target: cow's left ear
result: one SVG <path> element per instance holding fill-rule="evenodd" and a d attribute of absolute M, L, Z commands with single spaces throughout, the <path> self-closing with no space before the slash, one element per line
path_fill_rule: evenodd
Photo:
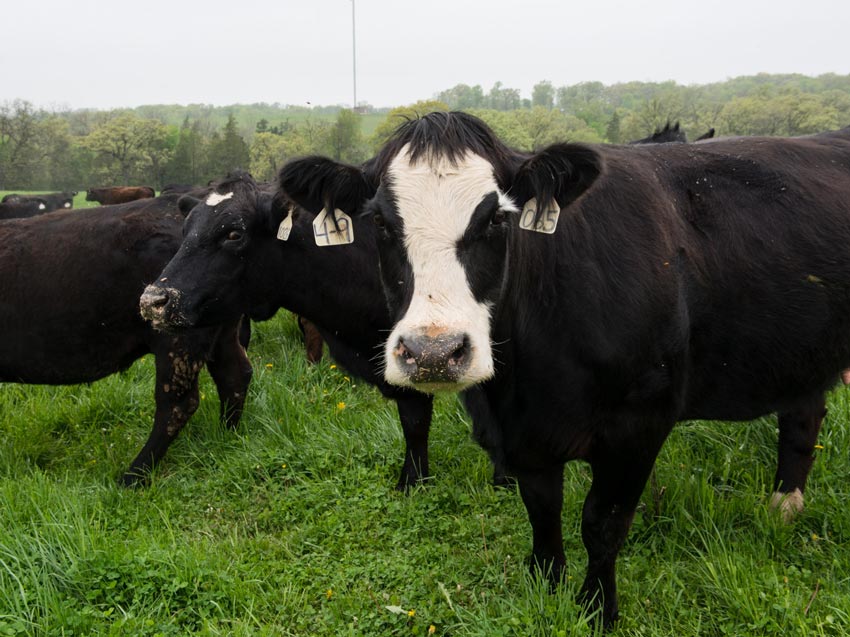
<path fill-rule="evenodd" d="M 547 202 L 555 199 L 561 209 L 568 206 L 585 192 L 593 183 L 602 171 L 602 158 L 592 149 L 583 145 L 562 143 L 550 146 L 529 158 L 521 164 L 515 175 L 512 194 L 521 207 L 528 199 L 535 198 L 539 202 Z"/>
<path fill-rule="evenodd" d="M 185 217 L 196 205 L 200 204 L 202 200 L 197 198 L 190 195 L 184 195 L 179 198 L 177 203 L 179 212 Z"/>
<path fill-rule="evenodd" d="M 291 161 L 282 168 L 279 174 L 279 186 L 284 196 L 313 213 L 319 213 L 323 208 L 332 211 L 339 209 L 351 216 L 358 213 L 366 200 L 375 195 L 376 187 L 370 184 L 361 168 L 341 163 L 319 156 L 313 156 Z"/>

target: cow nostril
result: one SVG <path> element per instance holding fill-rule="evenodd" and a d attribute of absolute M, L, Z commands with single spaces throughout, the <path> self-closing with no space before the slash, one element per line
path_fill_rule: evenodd
<path fill-rule="evenodd" d="M 449 356 L 449 363 L 455 365 L 463 363 L 470 351 L 470 345 L 468 336 L 464 335 L 462 342 L 458 347 L 453 350 Z"/>
<path fill-rule="evenodd" d="M 159 293 L 157 294 L 150 294 L 146 295 L 146 300 L 147 304 L 153 307 L 162 307 L 166 305 L 168 301 L 168 296 L 164 293 Z"/>
<path fill-rule="evenodd" d="M 400 359 L 404 361 L 407 365 L 412 365 L 416 362 L 414 354 L 408 348 L 405 344 L 403 339 L 399 338 L 397 345 L 394 351 L 395 356 Z"/>

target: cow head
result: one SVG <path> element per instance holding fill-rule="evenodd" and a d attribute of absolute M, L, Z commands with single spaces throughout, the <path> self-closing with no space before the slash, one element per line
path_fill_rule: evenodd
<path fill-rule="evenodd" d="M 263 272 L 265 260 L 275 245 L 275 232 L 285 212 L 274 206 L 272 194 L 262 192 L 247 173 L 237 173 L 222 181 L 202 200 L 186 194 L 179 199 L 178 206 L 185 216 L 181 247 L 157 279 L 146 288 L 140 300 L 141 315 L 160 329 L 175 329 L 216 325 L 247 314 L 256 319 L 268 319 L 273 313 L 263 295 L 253 289 L 257 281 L 267 281 L 269 277 L 245 276 L 253 267 Z"/>
<path fill-rule="evenodd" d="M 482 121 L 462 113 L 434 113 L 403 125 L 375 158 L 359 169 L 313 158 L 289 163 L 281 172 L 281 187 L 289 197 L 314 212 L 322 208 L 372 216 L 378 230 L 378 246 L 381 275 L 391 314 L 396 322 L 385 346 L 386 381 L 424 391 L 459 390 L 488 379 L 495 373 L 492 340 L 494 311 L 508 284 L 511 248 L 516 242 L 521 211 L 528 200 L 556 201 L 559 207 L 569 206 L 599 175 L 599 160 L 594 152 L 582 146 L 558 145 L 531 157 L 513 152 L 503 145 Z"/>

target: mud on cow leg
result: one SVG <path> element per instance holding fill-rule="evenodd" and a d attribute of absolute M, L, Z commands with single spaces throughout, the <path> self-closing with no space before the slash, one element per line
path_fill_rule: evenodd
<path fill-rule="evenodd" d="M 813 452 L 823 419 L 826 414 L 825 398 L 823 394 L 816 394 L 799 403 L 795 408 L 779 414 L 778 419 L 779 434 L 777 471 L 774 482 L 774 490 L 770 502 L 770 508 L 779 510 L 782 520 L 789 523 L 803 510 L 805 485 L 814 460 Z"/>
<path fill-rule="evenodd" d="M 171 350 L 155 352 L 156 362 L 156 381 L 155 394 L 156 410 L 152 431 L 146 443 L 121 479 L 121 483 L 128 487 L 141 486 L 147 483 L 151 470 L 162 458 L 170 445 L 188 420 L 195 412 L 199 403 L 198 376 L 203 363 L 203 358 L 182 351 Z"/>
<path fill-rule="evenodd" d="M 238 425 L 242 413 L 253 371 L 250 361 L 243 346 L 240 323 L 238 320 L 235 324 L 222 328 L 207 362 L 207 368 L 217 388 L 220 402 L 220 417 L 222 422 L 232 429 Z M 241 320 L 248 321 L 247 316 Z"/>

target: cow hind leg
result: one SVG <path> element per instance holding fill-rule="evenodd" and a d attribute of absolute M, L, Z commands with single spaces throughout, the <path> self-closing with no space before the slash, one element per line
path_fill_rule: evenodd
<path fill-rule="evenodd" d="M 405 441 L 405 458 L 396 489 L 402 491 L 406 491 L 429 477 L 428 441 L 433 409 L 433 397 L 423 394 L 411 393 L 398 396 L 395 398 Z"/>
<path fill-rule="evenodd" d="M 252 366 L 243 346 L 240 323 L 222 329 L 217 339 L 207 363 L 208 370 L 216 386 L 220 402 L 220 418 L 229 428 L 235 428 L 238 424 L 243 410 L 249 384 L 253 374 Z"/>
<path fill-rule="evenodd" d="M 803 494 L 808 476 L 814 460 L 813 452 L 826 410 L 825 398 L 823 394 L 817 394 L 800 403 L 796 408 L 780 413 L 778 419 L 779 434 L 777 471 L 774 482 L 774 490 L 770 502 L 770 507 L 779 511 L 783 521 L 790 522 L 802 511 L 804 504 Z"/>
<path fill-rule="evenodd" d="M 122 485 L 128 487 L 141 486 L 147 482 L 152 468 L 160 461 L 179 432 L 196 410 L 199 404 L 198 375 L 203 363 L 201 358 L 179 351 L 156 352 L 156 378 L 155 395 L 156 409 L 152 431 L 144 446 L 121 479 Z"/>

